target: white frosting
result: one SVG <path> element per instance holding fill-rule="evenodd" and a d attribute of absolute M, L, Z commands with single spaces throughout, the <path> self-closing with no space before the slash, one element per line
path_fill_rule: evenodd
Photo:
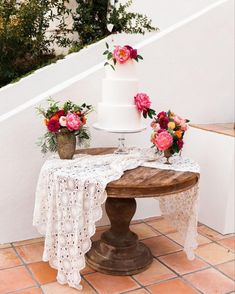
<path fill-rule="evenodd" d="M 132 60 L 128 60 L 125 64 L 116 63 L 114 71 L 110 66 L 105 66 L 105 77 L 102 82 L 102 99 L 101 103 L 98 103 L 98 123 L 99 128 L 108 130 L 117 131 L 137 131 L 143 127 L 141 116 L 141 114 L 138 110 L 134 102 L 134 97 L 138 92 L 138 82 L 136 68 L 136 61 Z"/>
<path fill-rule="evenodd" d="M 136 79 L 118 79 L 105 78 L 102 82 L 102 101 L 103 103 L 119 105 L 134 105 L 134 97 L 138 92 L 138 80 Z"/>
<path fill-rule="evenodd" d="M 124 131 L 140 129 L 142 126 L 140 113 L 138 111 L 135 105 L 112 105 L 104 103 L 98 103 L 98 119 L 99 127 L 102 128 L 109 130 L 114 130 L 118 131 L 122 130 Z"/>
<path fill-rule="evenodd" d="M 136 62 L 135 60 L 131 60 L 131 59 L 129 60 L 123 64 L 121 64 L 117 62 L 115 66 L 114 65 L 115 71 L 111 66 L 107 65 L 105 68 L 105 74 L 107 78 L 118 79 L 137 79 Z"/>

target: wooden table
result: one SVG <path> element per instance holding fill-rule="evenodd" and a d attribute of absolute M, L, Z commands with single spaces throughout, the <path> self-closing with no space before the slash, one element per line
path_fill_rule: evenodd
<path fill-rule="evenodd" d="M 105 204 L 105 208 L 111 224 L 111 228 L 102 234 L 100 240 L 93 242 L 91 250 L 86 255 L 86 261 L 91 268 L 103 273 L 117 275 L 132 275 L 143 271 L 149 267 L 153 259 L 150 249 L 144 244 L 138 240 L 138 236 L 130 230 L 129 226 L 132 218 L 136 210 L 136 202 L 135 198 L 144 197 L 155 197 L 178 193 L 189 189 L 197 183 L 199 178 L 199 174 L 188 172 L 180 172 L 143 167 L 139 167 L 125 172 L 123 176 L 118 180 L 112 182 L 107 185 L 106 189 L 108 196 Z M 107 154 L 111 153 L 116 149 L 112 148 L 94 148 L 79 150 L 79 153 L 85 153 L 94 155 Z"/>

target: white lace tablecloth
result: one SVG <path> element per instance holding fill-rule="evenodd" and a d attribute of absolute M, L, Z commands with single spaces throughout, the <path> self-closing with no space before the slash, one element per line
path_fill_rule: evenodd
<path fill-rule="evenodd" d="M 174 164 L 170 166 L 163 165 L 161 161 L 149 162 L 145 162 L 146 158 L 140 150 L 135 151 L 127 155 L 118 155 L 114 154 L 93 156 L 87 155 L 78 155 L 72 160 L 61 160 L 54 156 L 45 162 L 41 170 L 37 186 L 35 204 L 33 223 L 41 234 L 45 236 L 45 243 L 43 257 L 43 261 L 48 261 L 52 267 L 58 270 L 57 277 L 58 282 L 62 284 L 68 283 L 72 287 L 81 289 L 80 283 L 81 279 L 80 272 L 85 266 L 85 254 L 91 247 L 91 237 L 95 232 L 95 222 L 99 220 L 102 216 L 102 211 L 101 204 L 106 200 L 107 196 L 105 189 L 107 184 L 112 181 L 119 179 L 126 170 L 135 168 L 141 165 L 159 168 L 164 168 L 187 171 L 199 172 L 198 165 L 194 162 L 179 156 L 172 158 Z M 198 188 L 197 185 L 190 190 L 178 194 L 160 197 L 160 205 L 163 215 L 167 217 L 181 234 L 185 241 L 184 249 L 189 259 L 194 258 L 193 249 L 197 246 L 196 242 L 197 232 L 197 216 Z"/>

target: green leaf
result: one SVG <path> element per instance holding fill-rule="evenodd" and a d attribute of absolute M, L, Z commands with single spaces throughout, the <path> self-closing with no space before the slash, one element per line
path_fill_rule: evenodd
<path fill-rule="evenodd" d="M 104 65 L 105 66 L 109 65 L 108 61 L 107 63 L 106 61 Z"/>
<path fill-rule="evenodd" d="M 109 53 L 109 50 L 107 50 L 103 52 L 103 55 L 105 55 Z"/>
<path fill-rule="evenodd" d="M 109 49 L 109 46 L 107 42 L 105 44 L 107 49 Z"/>
<path fill-rule="evenodd" d="M 143 60 L 143 57 L 141 55 L 137 55 L 137 58 L 141 60 Z"/>
<path fill-rule="evenodd" d="M 107 56 L 108 60 L 112 59 L 113 56 L 111 52 L 109 52 Z"/>

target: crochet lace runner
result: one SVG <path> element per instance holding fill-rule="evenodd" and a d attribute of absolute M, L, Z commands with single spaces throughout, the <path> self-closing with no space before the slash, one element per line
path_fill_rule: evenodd
<path fill-rule="evenodd" d="M 46 161 L 41 170 L 37 186 L 34 215 L 33 223 L 41 234 L 45 236 L 45 243 L 43 257 L 43 261 L 49 261 L 50 266 L 58 270 L 57 277 L 58 282 L 62 284 L 68 283 L 71 287 L 81 289 L 80 283 L 81 279 L 80 272 L 85 266 L 85 254 L 91 247 L 91 237 L 95 232 L 95 222 L 99 220 L 102 216 L 102 210 L 101 206 L 105 201 L 107 197 L 105 189 L 106 185 L 110 182 L 119 179 L 126 170 L 135 168 L 141 165 L 150 164 L 144 162 L 143 156 L 137 152 L 126 155 L 119 155 L 115 154 L 91 156 L 87 155 L 76 156 L 74 160 L 63 160 L 53 157 Z M 184 249 L 191 260 L 193 257 L 193 249 L 196 248 L 197 226 L 197 193 L 198 189 L 196 185 L 190 190 L 177 194 L 160 197 L 160 207 L 164 216 L 168 217 L 172 223 L 181 234 L 185 241 Z M 156 163 L 150 163 L 159 168 Z M 194 169 L 198 172 L 196 163 Z M 179 161 L 185 160 L 180 157 Z M 191 166 L 194 164 L 190 161 Z"/>

